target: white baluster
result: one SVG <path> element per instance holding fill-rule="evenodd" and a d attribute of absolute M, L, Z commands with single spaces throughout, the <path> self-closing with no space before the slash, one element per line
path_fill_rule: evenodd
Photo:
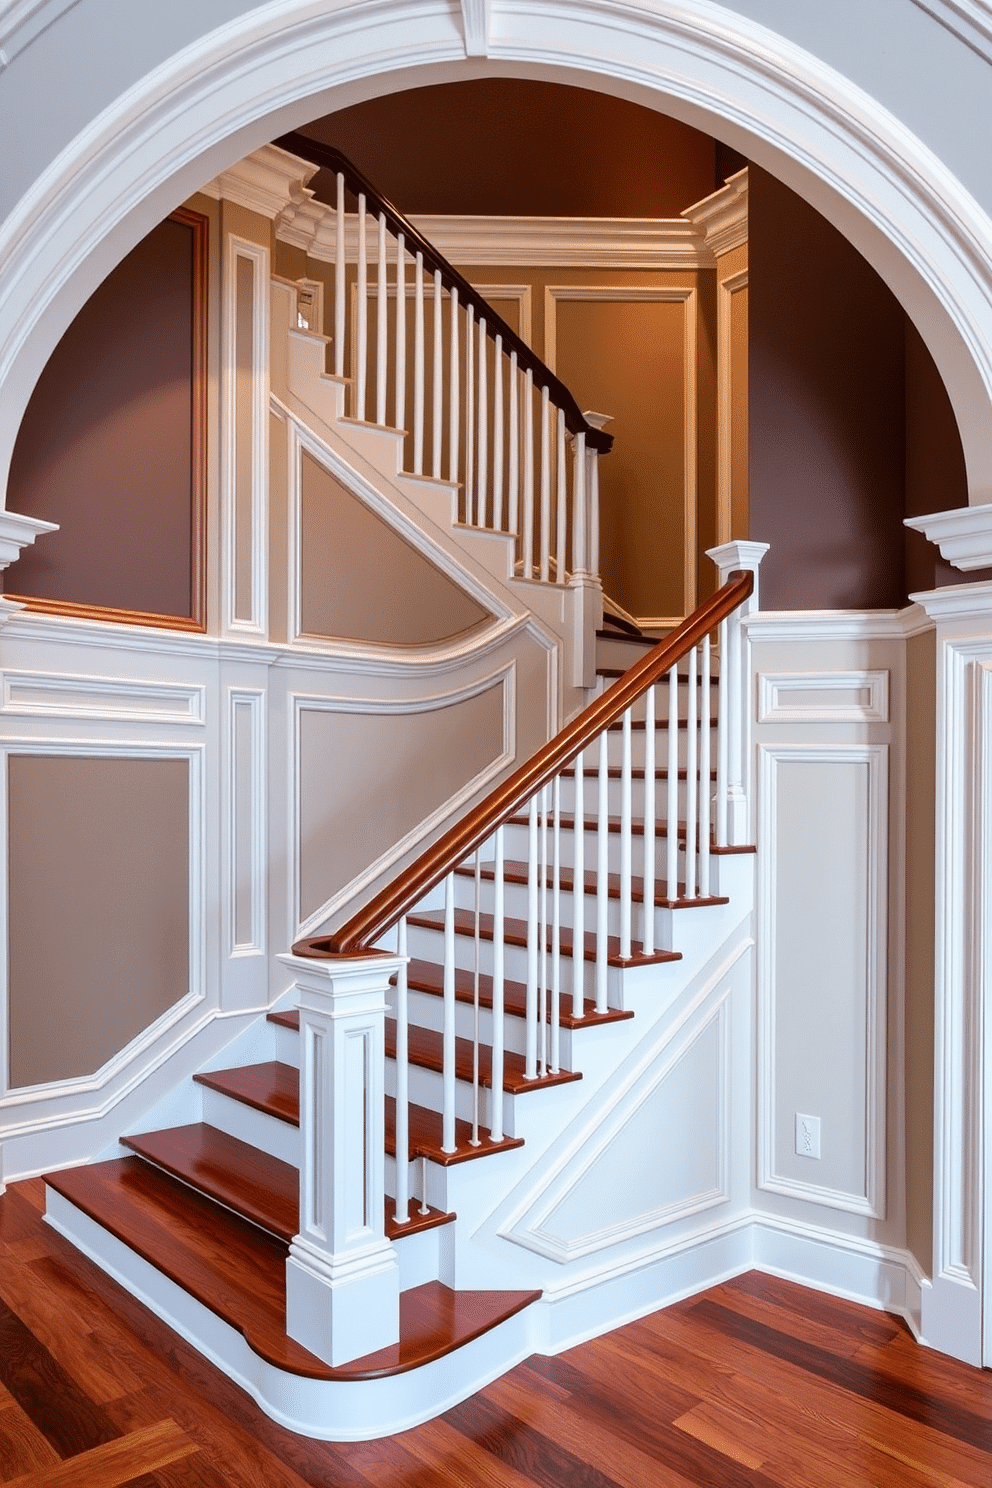
<path fill-rule="evenodd" d="M 584 1016 L 585 880 L 585 815 L 583 754 L 581 750 L 574 761 L 573 856 L 573 902 L 572 1013 L 574 1018 L 580 1019 Z"/>
<path fill-rule="evenodd" d="M 503 1101 L 502 1097 L 504 1060 L 504 893 L 504 829 L 502 824 L 495 833 L 492 1007 L 490 1136 L 493 1143 L 503 1140 Z"/>
<path fill-rule="evenodd" d="M 478 848 L 475 854 L 474 889 L 474 964 L 473 987 L 473 1109 L 471 1145 L 477 1148 L 480 1144 L 479 1129 L 479 1096 L 480 1090 L 479 1067 L 480 1045 L 480 987 L 481 965 L 481 856 Z"/>
<path fill-rule="evenodd" d="M 340 378 L 344 376 L 346 276 L 345 251 L 345 185 L 343 173 L 337 173 L 337 199 L 335 223 L 335 310 L 334 359 L 335 375 Z"/>
<path fill-rule="evenodd" d="M 357 323 L 356 332 L 355 417 L 363 422 L 366 418 L 367 406 L 367 300 L 368 296 L 367 277 L 367 216 L 365 194 L 358 194 L 358 250 L 356 308 Z"/>
<path fill-rule="evenodd" d="M 455 1124 L 455 1051 L 456 993 L 454 874 L 449 872 L 445 882 L 442 1061 L 442 1152 L 453 1153 L 456 1149 Z"/>
<path fill-rule="evenodd" d="M 503 520 L 504 430 L 504 371 L 502 347 L 502 337 L 499 333 L 495 338 L 494 369 L 493 469 L 493 531 L 504 531 Z"/>
<path fill-rule="evenodd" d="M 397 953 L 402 960 L 397 972 L 396 993 L 396 1086 L 395 1109 L 395 1223 L 402 1225 L 409 1221 L 409 1067 L 408 1044 L 408 967 L 406 958 L 408 953 L 407 921 L 404 915 L 399 922 L 397 930 Z"/>
<path fill-rule="evenodd" d="M 387 339 L 388 327 L 388 303 L 386 221 L 384 215 L 380 215 L 378 222 L 377 308 L 376 412 L 376 423 L 381 426 L 386 424 L 386 404 L 388 361 Z"/>
<path fill-rule="evenodd" d="M 475 436 L 475 385 L 474 350 L 475 346 L 474 325 L 474 307 L 470 302 L 466 310 L 466 359 L 465 382 L 466 412 L 465 416 L 464 497 L 464 521 L 471 526 L 474 510 L 474 458 Z"/>
<path fill-rule="evenodd" d="M 418 251 L 415 262 L 415 303 L 414 350 L 414 474 L 423 475 L 425 372 L 424 276 L 423 254 Z"/>
<path fill-rule="evenodd" d="M 565 582 L 567 559 L 566 551 L 567 495 L 566 436 L 565 418 L 563 410 L 557 409 L 556 485 L 556 509 L 557 523 L 556 546 L 556 582 L 562 586 Z"/>
<path fill-rule="evenodd" d="M 525 1079 L 535 1079 L 537 1074 L 537 1040 L 538 924 L 538 834 L 537 801 L 536 795 L 529 803 L 528 824 L 528 867 L 527 886 L 528 890 L 525 1061 Z"/>
<path fill-rule="evenodd" d="M 667 853 L 666 896 L 671 902 L 678 898 L 678 770 L 679 709 L 678 704 L 678 665 L 671 667 L 668 676 L 668 771 L 666 817 Z"/>
<path fill-rule="evenodd" d="M 478 323 L 478 428 L 477 451 L 477 510 L 476 525 L 484 529 L 487 525 L 488 477 L 488 366 L 486 321 L 483 316 Z"/>
<path fill-rule="evenodd" d="M 720 624 L 719 635 L 719 661 L 717 735 L 717 845 L 722 848 L 728 845 L 727 819 L 728 767 L 728 669 L 727 660 L 728 638 L 728 623 L 725 618 Z"/>
<path fill-rule="evenodd" d="M 608 806 L 608 732 L 604 729 L 599 739 L 597 840 L 597 912 L 596 935 L 596 1011 L 600 1014 L 606 1013 L 608 1006 L 608 840 L 609 819 Z"/>
<path fill-rule="evenodd" d="M 549 391 L 546 386 L 541 393 L 540 420 L 540 576 L 541 582 L 548 582 L 550 574 L 551 513 L 550 490 L 550 433 L 549 424 L 550 412 Z"/>
<path fill-rule="evenodd" d="M 688 654 L 687 711 L 686 735 L 687 745 L 686 780 L 685 897 L 690 900 L 696 898 L 696 861 L 697 811 L 698 788 L 697 783 L 697 652 L 694 646 Z"/>
<path fill-rule="evenodd" d="M 533 371 L 528 368 L 525 380 L 524 399 L 523 540 L 523 575 L 529 579 L 533 578 L 534 534 L 535 517 L 534 508 L 534 495 Z"/>
<path fill-rule="evenodd" d="M 449 312 L 450 316 L 449 337 L 449 448 L 448 479 L 453 484 L 458 481 L 460 447 L 459 449 L 460 385 L 458 311 L 459 305 L 457 286 L 453 286 L 450 293 Z"/>
<path fill-rule="evenodd" d="M 561 945 L 561 777 L 556 775 L 553 786 L 552 888 L 551 1002 L 550 1023 L 550 1069 L 552 1074 L 557 1074 L 560 1066 Z"/>
<path fill-rule="evenodd" d="M 699 792 L 698 830 L 699 834 L 699 891 L 702 897 L 710 896 L 711 774 L 711 759 L 710 638 L 707 634 L 702 640 L 700 707 Z"/>
<path fill-rule="evenodd" d="M 516 349 L 510 355 L 509 386 L 509 418 L 508 441 L 509 462 L 508 483 L 509 531 L 515 535 L 519 532 L 519 378 Z"/>
<path fill-rule="evenodd" d="M 632 884 L 632 772 L 631 707 L 623 715 L 621 781 L 621 860 L 620 883 L 620 954 L 623 959 L 630 959 L 631 954 Z"/>
<path fill-rule="evenodd" d="M 538 943 L 539 947 L 538 1012 L 538 1067 L 540 1076 L 544 1077 L 547 1071 L 547 994 L 549 982 L 548 973 L 548 931 L 549 927 L 548 910 L 548 787 L 544 786 L 540 793 L 539 864 L 539 926 Z"/>
<path fill-rule="evenodd" d="M 394 427 L 404 430 L 406 389 L 406 256 L 404 242 L 404 237 L 401 233 L 397 240 L 396 268 L 397 272 L 396 303 L 396 346 Z"/>
<path fill-rule="evenodd" d="M 655 891 L 656 815 L 656 726 L 655 689 L 652 685 L 645 693 L 645 723 L 643 817 L 644 836 L 643 849 L 643 910 L 642 949 L 644 955 L 653 955 L 655 948 Z"/>
<path fill-rule="evenodd" d="M 441 271 L 436 269 L 434 277 L 433 336 L 432 448 L 432 477 L 440 480 L 442 461 L 443 363 L 443 337 L 442 324 L 443 292 Z"/>
<path fill-rule="evenodd" d="M 580 432 L 573 440 L 573 558 L 572 569 L 573 575 L 586 573 L 586 465 L 585 436 Z"/>

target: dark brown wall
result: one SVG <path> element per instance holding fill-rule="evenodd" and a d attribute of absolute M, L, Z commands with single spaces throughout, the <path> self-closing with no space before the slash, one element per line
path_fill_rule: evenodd
<path fill-rule="evenodd" d="M 46 600 L 179 617 L 191 617 L 191 574 L 194 564 L 193 289 L 196 258 L 193 226 L 170 218 L 153 230 L 105 280 L 67 330 L 43 372 L 28 407 L 15 446 L 6 503 L 10 510 L 60 523 L 59 533 L 40 538 L 7 574 L 7 592 Z"/>
<path fill-rule="evenodd" d="M 516 79 L 484 79 L 410 90 L 372 100 L 314 121 L 305 131 L 343 150 L 397 206 L 408 213 L 672 217 L 713 191 L 716 169 L 714 140 L 688 126 L 630 102 L 580 88 Z"/>
<path fill-rule="evenodd" d="M 905 451 L 904 374 L 904 314 L 895 298 L 856 250 L 817 212 L 767 173 L 751 166 L 749 201 L 750 422 L 750 536 L 772 544 L 761 570 L 761 608 L 897 607 L 904 603 L 903 538 Z"/>
<path fill-rule="evenodd" d="M 918 331 L 907 319 L 905 330 L 906 463 L 905 516 L 916 516 L 968 505 L 968 491 L 965 461 L 953 409 L 939 373 Z M 949 564 L 921 533 L 905 529 L 905 569 L 907 593 L 984 577 L 992 579 L 992 572 L 965 573 Z"/>

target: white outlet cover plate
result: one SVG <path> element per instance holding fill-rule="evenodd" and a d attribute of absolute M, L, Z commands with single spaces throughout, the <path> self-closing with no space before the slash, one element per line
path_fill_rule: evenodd
<path fill-rule="evenodd" d="M 821 1123 L 819 1117 L 796 1113 L 796 1151 L 798 1155 L 814 1159 L 819 1159 L 821 1155 Z"/>

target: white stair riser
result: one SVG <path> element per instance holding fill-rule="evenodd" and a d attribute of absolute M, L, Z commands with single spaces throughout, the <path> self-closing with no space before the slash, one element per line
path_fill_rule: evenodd
<path fill-rule="evenodd" d="M 409 1011 L 411 1024 L 440 1033 L 443 1027 L 443 997 L 411 991 L 409 995 Z M 504 1048 L 509 1053 L 524 1055 L 526 1051 L 526 1026 L 523 1017 L 509 1015 L 504 1017 Z M 459 1002 L 456 1006 L 456 1037 L 473 1039 L 473 1008 Z M 564 1067 L 572 1068 L 573 1049 L 571 1032 L 566 1028 L 560 1028 L 561 1060 Z M 480 1008 L 480 1042 L 489 1047 L 492 1042 L 492 1017 L 490 1009 Z M 569 994 L 567 1011 L 570 1011 L 571 999 Z"/>
<path fill-rule="evenodd" d="M 443 1109 L 442 1075 L 438 1072 L 415 1065 L 409 1065 L 409 1098 L 411 1103 L 439 1112 Z M 471 1122 L 473 1118 L 473 1088 L 470 1082 L 456 1079 L 456 1092 L 455 1113 L 457 1118 Z M 491 1090 L 480 1082 L 479 1095 L 479 1124 L 484 1133 L 491 1127 Z M 517 1097 L 504 1091 L 503 1096 L 503 1126 L 508 1134 L 513 1135 L 513 1110 Z M 396 1093 L 396 1065 L 394 1059 L 386 1059 L 386 1094 L 393 1097 Z"/>
<path fill-rule="evenodd" d="M 529 829 L 526 823 L 513 823 L 506 827 L 504 837 L 504 856 L 506 860 L 527 861 L 529 850 Z M 596 870 L 598 858 L 598 832 L 587 817 L 587 828 L 584 834 L 584 868 L 587 873 Z M 609 873 L 620 872 L 622 843 L 620 831 L 607 831 L 607 860 Z M 656 883 L 665 883 L 667 869 L 667 838 L 659 832 L 655 840 L 655 865 Z M 574 863 L 574 832 L 562 830 L 560 840 L 562 864 L 571 868 Z M 631 833 L 632 872 L 640 876 L 643 868 L 643 835 Z M 684 845 L 680 842 L 678 850 L 678 868 L 680 880 L 684 875 Z M 549 859 L 551 850 L 551 842 L 549 833 Z"/>
<path fill-rule="evenodd" d="M 203 1087 L 202 1092 L 204 1122 L 282 1161 L 298 1168 L 300 1160 L 300 1137 L 298 1127 L 247 1105 L 218 1091 Z"/>
<path fill-rule="evenodd" d="M 598 809 L 598 775 L 586 772 L 583 777 L 583 795 L 586 816 L 596 816 Z M 655 774 L 655 821 L 664 822 L 667 818 L 668 780 Z M 561 811 L 564 816 L 573 814 L 576 794 L 574 777 L 563 777 L 561 781 Z M 622 800 L 622 781 L 618 778 L 610 778 L 608 782 L 608 809 L 610 815 L 620 817 Z M 645 781 L 640 776 L 631 780 L 632 815 L 636 818 L 643 817 Z M 679 779 L 677 793 L 677 820 L 684 821 L 686 812 L 687 784 L 686 779 Z M 553 797 L 549 791 L 548 804 L 549 823 L 553 822 Z M 714 779 L 710 787 L 711 800 L 715 795 L 716 783 Z M 663 762 L 656 762 L 656 769 L 664 768 Z M 695 799 L 698 803 L 698 774 Z"/>
<path fill-rule="evenodd" d="M 622 732 L 611 730 L 608 736 L 607 760 L 611 767 L 621 767 L 623 755 Z M 655 736 L 655 759 L 656 769 L 668 768 L 668 729 L 657 728 Z M 645 735 L 643 730 L 631 730 L 631 754 L 632 766 L 642 769 L 644 762 L 644 743 Z M 595 744 L 586 749 L 583 760 L 584 773 L 594 773 L 598 769 L 599 751 Z M 688 731 L 679 729 L 677 755 L 679 768 L 686 768 Z M 711 728 L 710 766 L 711 770 L 717 767 L 717 729 Z M 697 766 L 698 762 L 698 734 L 697 730 Z"/>
<path fill-rule="evenodd" d="M 421 959 L 440 963 L 443 953 L 443 932 L 410 926 L 410 953 Z M 504 958 L 506 979 L 525 983 L 527 976 L 527 947 L 506 945 Z M 462 970 L 471 970 L 474 966 L 474 942 L 470 936 L 455 936 L 455 966 Z M 570 993 L 572 985 L 572 962 L 570 956 L 561 955 L 561 984 L 563 993 Z M 586 996 L 594 995 L 595 962 L 587 959 L 584 964 Z M 619 994 L 619 981 L 615 973 L 618 968 L 608 967 L 612 1006 L 613 1002 L 613 996 Z M 482 960 L 482 970 L 488 971 L 490 962 Z M 548 954 L 548 984 L 550 985 L 550 953 Z M 482 942 L 483 946 L 491 946 L 490 942 Z"/>
<path fill-rule="evenodd" d="M 508 883 L 504 885 L 505 916 L 526 921 L 528 909 L 528 890 L 526 884 Z M 456 876 L 455 893 L 456 907 L 472 912 L 474 908 L 474 884 L 471 879 Z M 668 912 L 655 907 L 655 946 L 667 947 L 671 921 L 662 917 Z M 562 891 L 560 897 L 561 927 L 571 928 L 574 918 L 574 897 L 570 891 Z M 589 889 L 584 896 L 585 928 L 587 932 L 595 927 L 597 913 L 597 896 Z M 609 897 L 608 902 L 608 934 L 619 935 L 621 907 L 619 898 Z M 633 939 L 641 940 L 644 921 L 644 905 L 635 898 L 632 902 Z M 484 881 L 481 902 L 482 913 L 491 915 L 493 907 L 493 883 Z M 665 897 L 665 882 L 660 880 L 655 883 L 655 901 Z M 644 864 L 635 853 L 632 872 L 639 878 Z M 547 892 L 547 919 L 551 921 L 553 896 L 550 883 Z M 483 964 L 486 971 L 490 970 L 492 961 L 488 960 Z M 697 898 L 702 896 L 701 886 L 697 885 Z"/>

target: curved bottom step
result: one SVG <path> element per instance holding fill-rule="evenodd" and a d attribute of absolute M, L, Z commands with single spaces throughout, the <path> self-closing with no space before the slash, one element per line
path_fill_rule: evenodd
<path fill-rule="evenodd" d="M 363 1440 L 396 1432 L 433 1417 L 488 1383 L 534 1350 L 533 1307 L 539 1292 L 455 1292 L 435 1281 L 401 1295 L 401 1340 L 398 1344 L 333 1370 L 284 1334 L 286 1246 L 237 1216 L 225 1213 L 164 1173 L 154 1173 L 137 1159 L 128 1158 L 47 1176 L 47 1221 L 249 1393 L 269 1416 L 290 1429 L 323 1440 Z M 200 1206 L 209 1208 L 209 1228 L 204 1232 Z"/>

